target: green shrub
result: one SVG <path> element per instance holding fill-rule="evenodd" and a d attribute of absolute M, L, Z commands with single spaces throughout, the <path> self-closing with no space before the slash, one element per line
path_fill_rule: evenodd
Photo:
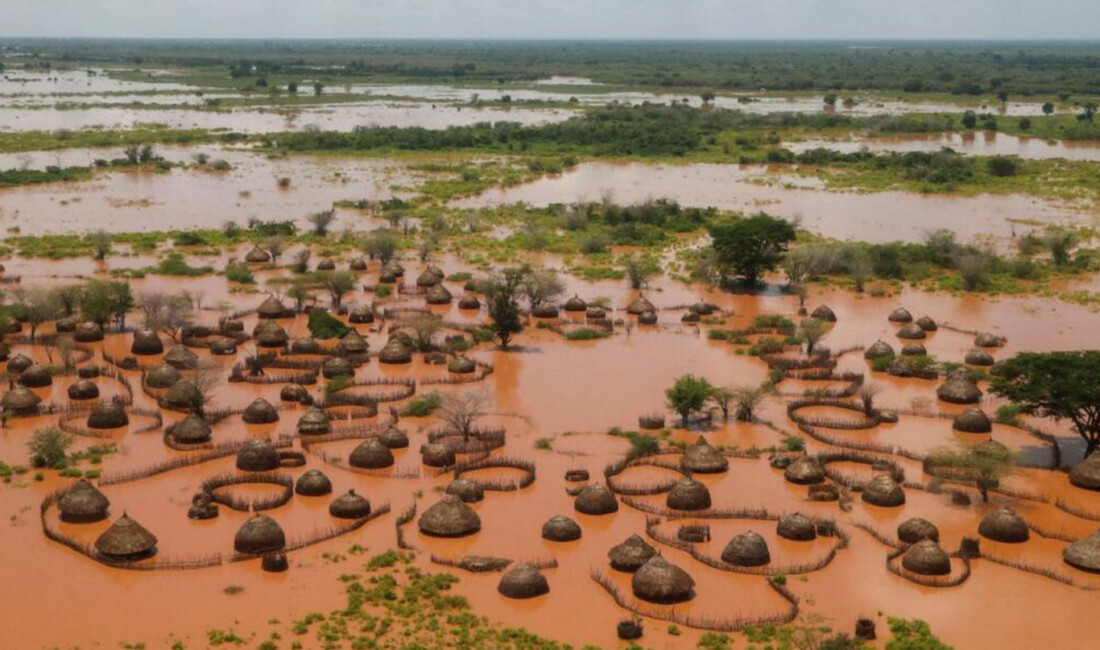
<path fill-rule="evenodd" d="M 312 336 L 317 339 L 324 340 L 335 338 L 340 338 L 350 332 L 351 328 L 333 316 L 328 311 L 319 309 L 310 312 L 308 320 L 308 328 Z"/>
<path fill-rule="evenodd" d="M 570 341 L 583 341 L 603 339 L 612 336 L 612 333 L 605 330 L 600 330 L 589 328 L 582 328 L 574 330 L 570 330 L 565 333 L 565 338 Z"/>
<path fill-rule="evenodd" d="M 255 284 L 255 279 L 252 272 L 247 265 L 238 263 L 232 264 L 226 266 L 225 273 L 226 278 L 230 281 L 242 284 Z"/>

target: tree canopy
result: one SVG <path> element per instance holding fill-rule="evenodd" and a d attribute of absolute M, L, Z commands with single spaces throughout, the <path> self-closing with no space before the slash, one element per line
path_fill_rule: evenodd
<path fill-rule="evenodd" d="M 750 217 L 738 219 L 729 223 L 717 224 L 710 228 L 713 249 L 717 256 L 718 265 L 723 276 L 735 276 L 743 278 L 748 284 L 755 284 L 763 273 L 777 267 L 789 245 L 796 237 L 795 227 L 787 221 L 761 213 Z"/>
<path fill-rule="evenodd" d="M 684 428 L 688 426 L 689 419 L 692 413 L 702 410 L 714 392 L 714 388 L 706 378 L 688 374 L 678 378 L 672 387 L 666 390 L 666 395 L 669 407 L 681 416 Z"/>

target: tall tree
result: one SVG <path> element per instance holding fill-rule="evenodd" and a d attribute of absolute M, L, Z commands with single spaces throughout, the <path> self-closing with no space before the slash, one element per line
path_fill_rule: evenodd
<path fill-rule="evenodd" d="M 762 213 L 746 218 L 741 218 L 731 222 L 712 226 L 710 233 L 721 273 L 725 276 L 731 275 L 741 277 L 749 284 L 755 284 L 763 273 L 776 268 L 796 234 L 794 226 L 789 222 Z"/>

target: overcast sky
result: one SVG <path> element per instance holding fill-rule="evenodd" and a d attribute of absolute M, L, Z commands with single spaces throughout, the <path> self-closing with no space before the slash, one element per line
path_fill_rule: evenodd
<path fill-rule="evenodd" d="M 0 36 L 185 37 L 236 38 L 705 38 L 758 39 L 791 38 L 890 39 L 1088 39 L 1100 37 L 1100 0 L 0 0 Z"/>

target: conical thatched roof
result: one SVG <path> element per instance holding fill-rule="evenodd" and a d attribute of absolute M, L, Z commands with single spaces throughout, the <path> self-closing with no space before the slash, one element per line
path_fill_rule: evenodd
<path fill-rule="evenodd" d="M 418 522 L 419 530 L 424 534 L 440 537 L 459 537 L 468 535 L 478 532 L 482 526 L 479 516 L 457 496 L 445 494 L 440 500 L 424 511 Z"/>
<path fill-rule="evenodd" d="M 397 260 L 391 260 L 382 267 L 381 272 L 390 274 L 396 277 L 400 277 L 404 275 L 405 269 Z"/>
<path fill-rule="evenodd" d="M 1086 571 L 1096 573 L 1100 572 L 1100 529 L 1091 535 L 1070 544 L 1063 551 L 1063 558 L 1066 563 L 1076 568 Z"/>
<path fill-rule="evenodd" d="M 908 323 L 912 322 L 913 318 L 910 312 L 903 307 L 897 307 L 892 311 L 888 317 L 889 322 L 902 323 Z"/>
<path fill-rule="evenodd" d="M 711 505 L 711 498 L 708 488 L 702 483 L 689 478 L 683 478 L 675 483 L 666 496 L 666 506 L 671 509 L 691 511 L 708 509 Z"/>
<path fill-rule="evenodd" d="M 969 404 L 978 403 L 982 397 L 982 392 L 977 386 L 965 370 L 953 372 L 946 381 L 937 388 L 937 396 L 944 401 L 957 404 Z"/>
<path fill-rule="evenodd" d="M 899 338 L 909 340 L 921 340 L 927 338 L 927 332 L 915 323 L 909 323 L 898 329 L 896 334 Z"/>
<path fill-rule="evenodd" d="M 431 467 L 449 467 L 454 465 L 456 461 L 454 449 L 448 445 L 440 443 L 432 443 L 421 446 L 422 461 L 424 465 Z"/>
<path fill-rule="evenodd" d="M 133 560 L 145 558 L 155 554 L 156 550 L 157 538 L 137 522 L 124 514 L 95 540 L 95 548 L 102 555 L 112 559 L 123 560 Z"/>
<path fill-rule="evenodd" d="M 954 417 L 953 422 L 953 429 L 963 432 L 972 433 L 988 433 L 992 431 L 992 422 L 986 413 L 978 407 L 973 407 L 965 410 Z"/>
<path fill-rule="evenodd" d="M 204 443 L 210 440 L 212 433 L 210 425 L 199 415 L 192 413 L 177 423 L 169 427 L 169 431 L 177 442 L 187 444 L 197 444 Z"/>
<path fill-rule="evenodd" d="M 76 330 L 76 321 L 70 317 L 65 317 L 57 320 L 55 324 L 55 331 L 59 333 L 70 333 Z"/>
<path fill-rule="evenodd" d="M 27 414 L 36 412 L 41 401 L 40 397 L 32 391 L 25 387 L 20 385 L 14 385 L 4 396 L 0 403 L 5 413 L 21 414 Z"/>
<path fill-rule="evenodd" d="M 541 534 L 543 538 L 551 541 L 562 542 L 573 541 L 581 538 L 582 531 L 578 523 L 572 519 L 563 515 L 555 515 L 545 522 L 541 530 Z"/>
<path fill-rule="evenodd" d="M 323 434 L 331 432 L 332 427 L 328 417 L 321 409 L 314 407 L 310 407 L 299 419 L 297 425 L 298 433 L 305 435 L 314 435 Z"/>
<path fill-rule="evenodd" d="M 477 297 L 471 294 L 464 294 L 458 303 L 459 309 L 472 310 L 480 309 L 481 303 Z"/>
<path fill-rule="evenodd" d="M 925 539 L 929 539 L 935 542 L 939 542 L 939 532 L 937 527 L 933 524 L 922 518 L 911 518 L 899 525 L 897 529 L 897 536 L 903 542 L 909 544 L 915 544 L 920 541 Z"/>
<path fill-rule="evenodd" d="M 168 364 L 180 370 L 189 370 L 197 368 L 199 360 L 198 356 L 192 352 L 183 345 L 176 345 L 166 353 L 163 360 Z"/>
<path fill-rule="evenodd" d="M 122 404 L 113 400 L 106 400 L 97 403 L 92 407 L 87 420 L 87 426 L 92 429 L 109 429 L 123 427 L 129 424 L 128 416 Z"/>
<path fill-rule="evenodd" d="M 267 441 L 258 439 L 249 439 L 238 452 L 236 458 L 236 466 L 238 470 L 258 472 L 274 470 L 280 468 L 280 461 L 277 449 Z"/>
<path fill-rule="evenodd" d="M 1004 338 L 998 336 L 994 334 L 986 332 L 976 334 L 974 341 L 974 346 L 985 348 L 995 348 L 1003 346 L 1005 342 Z"/>
<path fill-rule="evenodd" d="M 428 267 L 419 274 L 416 281 L 417 287 L 433 287 L 438 285 L 442 279 L 439 274 L 434 271 L 432 267 Z"/>
<path fill-rule="evenodd" d="M 380 469 L 389 467 L 394 464 L 394 457 L 390 449 L 373 437 L 365 440 L 356 447 L 349 456 L 349 464 L 354 467 L 365 469 Z"/>
<path fill-rule="evenodd" d="M 134 333 L 131 348 L 131 353 L 135 355 L 154 355 L 164 353 L 164 345 L 158 334 L 152 330 L 139 330 Z"/>
<path fill-rule="evenodd" d="M 895 355 L 893 348 L 886 342 L 879 340 L 865 350 L 864 354 L 864 358 L 870 360 L 881 358 L 887 358 Z"/>
<path fill-rule="evenodd" d="M 272 319 L 281 318 L 287 315 L 289 310 L 285 306 L 279 299 L 272 295 L 270 295 L 257 307 L 257 315 L 262 319 Z"/>
<path fill-rule="evenodd" d="M 324 473 L 316 469 L 311 469 L 300 476 L 295 485 L 295 492 L 300 495 L 307 496 L 321 496 L 326 495 L 332 492 L 333 488 L 331 481 Z"/>
<path fill-rule="evenodd" d="M 349 312 L 349 322 L 356 324 L 369 324 L 374 322 L 375 316 L 372 308 L 368 305 L 356 307 Z"/>
<path fill-rule="evenodd" d="M 445 493 L 459 497 L 464 503 L 475 503 L 484 500 L 484 490 L 481 485 L 467 479 L 458 478 L 452 481 L 445 489 Z"/>
<path fill-rule="evenodd" d="M 82 343 L 86 343 L 102 341 L 105 337 L 102 328 L 97 324 L 93 322 L 83 322 L 78 324 L 74 332 L 74 341 Z"/>
<path fill-rule="evenodd" d="M 368 264 L 366 260 L 360 257 L 361 258 L 356 258 L 349 263 L 349 270 L 355 272 L 359 272 L 366 271 L 368 267 Z"/>
<path fill-rule="evenodd" d="M 199 408 L 203 403 L 203 395 L 199 388 L 191 381 L 186 379 L 181 379 L 172 385 L 165 394 L 162 400 L 164 407 L 171 410 L 188 412 Z"/>
<path fill-rule="evenodd" d="M 321 343 L 312 337 L 308 336 L 296 339 L 291 346 L 291 351 L 293 354 L 306 355 L 313 355 L 320 354 L 323 350 Z"/>
<path fill-rule="evenodd" d="M 312 399 L 307 389 L 299 384 L 289 384 L 283 387 L 280 392 L 280 397 L 281 401 L 301 403 L 308 402 L 312 403 Z"/>
<path fill-rule="evenodd" d="M 409 438 L 405 432 L 395 426 L 390 426 L 380 435 L 378 439 L 382 444 L 388 448 L 393 449 L 407 448 L 409 445 Z"/>
<path fill-rule="evenodd" d="M 797 541 L 810 541 L 816 539 L 816 527 L 813 521 L 800 513 L 794 513 L 781 516 L 777 524 L 777 533 L 779 537 L 790 540 Z"/>
<path fill-rule="evenodd" d="M 787 481 L 801 485 L 807 485 L 820 483 L 825 480 L 825 472 L 819 460 L 815 457 L 806 455 L 802 455 L 791 461 L 784 471 L 784 476 Z"/>
<path fill-rule="evenodd" d="M 1073 467 L 1069 474 L 1070 483 L 1078 487 L 1089 490 L 1100 491 L 1100 453 L 1094 453 Z"/>
<path fill-rule="evenodd" d="M 280 419 L 277 409 L 265 399 L 261 397 L 253 401 L 245 410 L 242 415 L 242 419 L 245 423 L 252 424 L 268 424 L 276 422 Z"/>
<path fill-rule="evenodd" d="M 280 348 L 286 346 L 289 341 L 289 336 L 284 328 L 274 322 L 268 321 L 262 321 L 253 329 L 253 336 L 258 346 L 269 348 Z"/>
<path fill-rule="evenodd" d="M 563 306 L 564 310 L 570 312 L 579 312 L 587 310 L 587 303 L 576 294 L 574 296 L 566 301 Z"/>
<path fill-rule="evenodd" d="M 819 305 L 810 315 L 810 317 L 821 321 L 832 322 L 836 322 L 837 318 L 834 311 L 826 305 Z"/>
<path fill-rule="evenodd" d="M 245 261 L 251 263 L 265 263 L 270 261 L 271 257 L 269 253 L 258 246 L 254 245 L 252 249 L 245 255 Z"/>
<path fill-rule="evenodd" d="M 352 355 L 365 354 L 369 348 L 369 344 L 367 340 L 354 329 L 343 336 L 337 345 L 338 350 L 346 354 Z"/>
<path fill-rule="evenodd" d="M 35 364 L 33 360 L 26 356 L 20 353 L 11 358 L 6 365 L 9 374 L 18 375 Z"/>
<path fill-rule="evenodd" d="M 642 295 L 640 295 L 628 305 L 627 312 L 632 315 L 639 315 L 646 312 L 655 312 L 656 307 Z"/>
<path fill-rule="evenodd" d="M 927 349 L 922 343 L 909 343 L 904 346 L 901 351 L 901 355 L 910 357 L 917 356 L 927 356 Z"/>
<path fill-rule="evenodd" d="M 371 512 L 371 505 L 368 499 L 356 493 L 354 489 L 350 489 L 348 492 L 338 497 L 331 502 L 329 506 L 330 515 L 334 517 L 346 519 L 359 519 L 368 516 Z"/>
<path fill-rule="evenodd" d="M 326 379 L 332 379 L 338 377 L 350 377 L 354 375 L 355 369 L 353 365 L 348 359 L 341 357 L 330 357 L 324 361 L 321 368 L 322 374 Z"/>
<path fill-rule="evenodd" d="M 427 303 L 435 305 L 448 304 L 452 301 L 453 297 L 450 291 L 443 284 L 436 284 L 428 290 L 425 299 Z"/>
<path fill-rule="evenodd" d="M 283 550 L 286 545 L 285 533 L 277 522 L 269 516 L 261 514 L 256 514 L 246 521 L 237 532 L 234 539 L 234 548 L 238 553 L 253 554 L 261 554 Z"/>
<path fill-rule="evenodd" d="M 948 575 L 951 571 L 951 564 L 949 555 L 939 546 L 937 542 L 927 538 L 914 543 L 904 554 L 902 560 L 902 566 L 907 570 L 920 575 Z"/>
<path fill-rule="evenodd" d="M 586 319 L 593 320 L 597 320 L 606 318 L 606 310 L 602 307 L 593 305 L 595 306 L 589 306 L 586 311 Z"/>
<path fill-rule="evenodd" d="M 58 506 L 62 520 L 71 523 L 88 523 L 106 519 L 110 503 L 106 496 L 88 481 L 82 478 L 70 487 L 59 499 Z"/>
<path fill-rule="evenodd" d="M 638 570 L 657 554 L 656 550 L 637 534 L 633 534 L 623 542 L 611 548 L 607 554 L 613 569 L 626 572 L 633 572 Z"/>
<path fill-rule="evenodd" d="M 156 389 L 160 389 L 169 388 L 176 384 L 181 378 L 181 374 L 177 368 L 166 363 L 162 363 L 154 366 L 145 373 L 145 382 L 148 387 Z"/>
<path fill-rule="evenodd" d="M 574 502 L 575 509 L 583 514 L 596 515 L 609 514 L 618 511 L 618 502 L 613 492 L 604 485 L 588 485 L 581 489 Z"/>
<path fill-rule="evenodd" d="M 89 379 L 80 379 L 70 385 L 67 392 L 68 396 L 71 400 L 85 400 L 98 398 L 100 394 L 99 389 L 95 382 Z"/>
<path fill-rule="evenodd" d="M 533 308 L 531 314 L 537 318 L 555 318 L 559 316 L 559 311 L 557 306 L 551 303 L 544 302 Z"/>
<path fill-rule="evenodd" d="M 964 359 L 966 364 L 975 366 L 988 367 L 994 365 L 995 360 L 987 351 L 976 349 L 967 353 Z"/>
<path fill-rule="evenodd" d="M 876 476 L 864 487 L 861 497 L 864 502 L 881 507 L 896 507 L 904 504 L 906 499 L 904 491 L 898 483 L 888 475 L 881 474 Z"/>
<path fill-rule="evenodd" d="M 388 341 L 379 354 L 379 362 L 389 364 L 402 364 L 411 362 L 412 356 L 411 351 L 403 344 L 399 338 L 393 337 Z"/>
<path fill-rule="evenodd" d="M 319 271 L 331 271 L 335 270 L 335 261 L 331 259 L 323 259 L 318 262 L 316 269 Z"/>
<path fill-rule="evenodd" d="M 683 314 L 681 318 L 681 322 L 686 323 L 696 323 L 700 322 L 701 318 L 698 314 L 694 312 L 688 311 Z"/>
<path fill-rule="evenodd" d="M 762 536 L 753 531 L 745 531 L 735 536 L 724 549 L 721 556 L 722 561 L 735 566 L 752 567 L 767 565 L 770 561 L 770 553 L 766 542 Z"/>
<path fill-rule="evenodd" d="M 48 367 L 38 364 L 34 364 L 22 371 L 19 376 L 19 382 L 23 385 L 29 388 L 39 388 L 52 385 L 52 375 Z"/>
<path fill-rule="evenodd" d="M 447 363 L 448 371 L 457 374 L 470 374 L 476 371 L 477 365 L 475 361 L 467 357 L 456 357 Z"/>
<path fill-rule="evenodd" d="M 725 472 L 728 468 L 730 462 L 718 449 L 709 444 L 705 437 L 700 435 L 695 444 L 686 448 L 681 458 L 680 465 L 685 472 L 705 474 Z"/>
<path fill-rule="evenodd" d="M 926 315 L 919 318 L 915 323 L 919 327 L 924 331 L 929 332 L 938 330 L 938 324 L 930 317 Z"/>
<path fill-rule="evenodd" d="M 631 580 L 632 590 L 636 598 L 649 602 L 667 604 L 683 602 L 690 600 L 694 597 L 694 581 L 688 573 L 659 556 L 655 556 L 635 572 Z"/>
<path fill-rule="evenodd" d="M 506 597 L 516 599 L 525 599 L 535 597 L 549 593 L 550 589 L 546 578 L 534 567 L 529 564 L 523 563 L 515 566 L 506 572 L 502 577 L 498 587 L 498 592 Z"/>
<path fill-rule="evenodd" d="M 1027 541 L 1030 536 L 1027 524 L 1015 511 L 1007 507 L 1001 507 L 991 511 L 983 517 L 979 525 L 978 531 L 981 536 L 996 541 L 1006 543 L 1021 543 Z"/>

